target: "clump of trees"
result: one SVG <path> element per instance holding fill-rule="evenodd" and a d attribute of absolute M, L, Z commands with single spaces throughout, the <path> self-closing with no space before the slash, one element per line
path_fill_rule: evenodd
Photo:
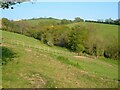
<path fill-rule="evenodd" d="M 61 22 L 61 24 L 69 24 L 74 22 L 72 20 L 62 19 Z"/>
<path fill-rule="evenodd" d="M 75 22 L 83 22 L 85 20 L 80 18 L 81 17 L 76 17 L 74 21 Z"/>
<path fill-rule="evenodd" d="M 45 24 L 39 23 L 33 26 L 33 25 L 27 22 L 25 21 L 27 20 L 15 21 L 11 21 L 5 18 L 3 18 L 2 21 L 2 30 L 4 30 L 21 34 L 31 37 L 32 37 L 39 40 L 44 43 L 50 46 L 58 46 L 65 47 L 74 52 L 78 53 L 78 55 L 82 55 L 80 54 L 85 53 L 93 56 L 100 57 L 98 56 L 103 56 L 107 58 L 118 59 L 118 56 L 119 52 L 117 39 L 112 37 L 109 37 L 109 40 L 112 40 L 108 42 L 108 40 L 100 36 L 98 35 L 100 34 L 96 34 L 97 29 L 95 25 L 94 27 L 94 24 L 89 24 L 86 26 L 82 26 L 78 24 L 74 25 L 72 28 L 65 24 L 67 24 L 72 23 L 68 20 L 61 20 L 62 24 L 57 22 L 51 23 L 53 22 L 45 22 Z M 73 23 L 73 20 L 72 22 Z"/>
<path fill-rule="evenodd" d="M 78 50 L 77 50 L 81 44 L 82 47 L 83 45 L 84 47 L 84 41 L 87 37 L 87 29 L 84 27 L 77 25 L 73 27 L 69 35 L 68 36 L 66 47 L 73 51 L 77 51 L 78 53 Z"/>
<path fill-rule="evenodd" d="M 96 20 L 98 21 L 89 20 L 85 20 L 85 22 L 90 22 L 97 23 L 110 24 L 116 25 L 120 25 L 120 19 L 118 19 L 114 20 L 110 18 L 108 19 L 103 20 L 101 19 Z"/>

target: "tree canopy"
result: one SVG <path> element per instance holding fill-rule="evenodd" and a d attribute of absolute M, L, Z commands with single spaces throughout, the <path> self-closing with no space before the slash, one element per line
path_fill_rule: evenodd
<path fill-rule="evenodd" d="M 9 8 L 13 9 L 13 5 L 17 4 L 18 3 L 19 4 L 23 2 L 29 1 L 31 0 L 0 0 L 0 8 L 5 9 L 9 9 Z"/>

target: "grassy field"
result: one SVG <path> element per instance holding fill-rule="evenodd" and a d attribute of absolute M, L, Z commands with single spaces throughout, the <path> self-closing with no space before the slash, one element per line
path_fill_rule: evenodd
<path fill-rule="evenodd" d="M 84 26 L 90 28 L 92 28 L 97 31 L 95 32 L 103 37 L 108 38 L 110 35 L 110 37 L 114 37 L 118 39 L 118 25 L 102 24 L 98 23 L 82 22 L 77 22 L 79 23 L 68 24 L 69 27 L 72 27 L 76 25 Z"/>
<path fill-rule="evenodd" d="M 60 23 L 60 20 L 58 19 L 49 19 L 45 18 L 47 19 L 43 19 L 31 20 L 26 20 L 25 22 L 29 23 L 29 24 L 34 26 L 39 24 L 40 25 L 52 25 L 58 23 Z"/>
<path fill-rule="evenodd" d="M 3 53 L 3 59 L 5 63 L 2 68 L 2 87 L 5 88 L 40 88 L 38 87 L 45 88 L 43 87 L 52 88 L 80 88 L 117 88 L 118 86 L 118 63 L 117 61 L 103 58 L 90 58 L 83 56 L 76 56 L 76 54 L 70 52 L 66 49 L 58 47 L 50 47 L 46 45 L 35 39 L 21 35 L 9 32 L 3 31 L 2 30 L 3 42 L 3 49 L 2 47 Z"/>

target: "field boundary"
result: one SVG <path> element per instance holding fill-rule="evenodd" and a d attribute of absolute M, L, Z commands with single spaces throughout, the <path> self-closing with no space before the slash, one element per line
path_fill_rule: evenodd
<path fill-rule="evenodd" d="M 21 45 L 22 47 L 31 48 L 38 49 L 36 50 L 43 51 L 48 53 L 61 54 L 62 54 L 70 56 L 70 55 L 75 56 L 78 54 L 74 52 L 69 52 L 60 50 L 56 50 L 49 47 L 50 46 L 47 47 L 39 45 L 34 45 L 34 46 L 26 43 L 22 41 L 9 39 L 9 41 L 5 40 L 2 41 L 2 45 L 6 44 L 17 45 Z"/>

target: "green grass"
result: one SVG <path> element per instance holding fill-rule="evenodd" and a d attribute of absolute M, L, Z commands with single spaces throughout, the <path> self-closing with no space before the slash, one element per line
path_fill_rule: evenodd
<path fill-rule="evenodd" d="M 25 22 L 29 23 L 29 24 L 34 26 L 39 24 L 40 25 L 52 25 L 58 23 L 60 23 L 60 20 L 58 19 L 49 19 L 45 18 L 47 19 L 43 19 L 31 20 L 26 20 Z"/>
<path fill-rule="evenodd" d="M 90 28 L 94 28 L 92 29 L 96 30 L 96 34 L 108 39 L 108 37 L 115 37 L 115 39 L 118 39 L 118 25 L 114 25 L 106 24 L 97 23 L 83 22 L 77 22 L 79 23 L 68 24 L 69 27 L 72 27 L 76 25 L 85 26 Z"/>
<path fill-rule="evenodd" d="M 94 59 L 86 57 L 85 58 L 75 57 L 74 58 L 75 54 L 73 54 L 66 49 L 58 47 L 50 47 L 33 38 L 28 37 L 14 33 L 3 31 L 2 30 L 3 42 L 3 46 L 10 50 L 16 54 L 16 57 L 13 57 L 12 60 L 8 61 L 6 65 L 3 65 L 2 70 L 2 87 L 5 88 L 46 88 L 44 87 L 51 88 L 117 88 L 118 82 L 117 83 L 118 75 L 118 66 L 117 61 L 103 58 Z M 35 48 L 37 46 L 41 47 L 41 49 Z M 23 41 L 25 44 L 25 46 L 22 45 Z M 54 53 L 54 51 L 56 51 L 59 53 Z M 49 47 L 49 53 L 47 50 Z M 17 44 L 18 40 L 20 42 Z M 31 45 L 30 46 L 30 47 L 27 46 Z"/>

